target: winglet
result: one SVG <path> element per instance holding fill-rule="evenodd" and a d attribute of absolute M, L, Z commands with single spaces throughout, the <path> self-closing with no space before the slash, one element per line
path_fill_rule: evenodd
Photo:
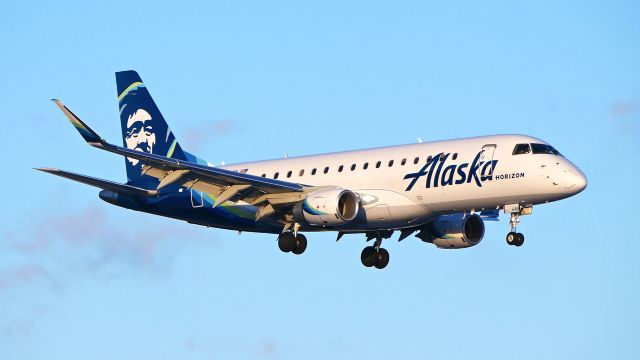
<path fill-rule="evenodd" d="M 63 104 L 63 103 L 56 99 L 51 100 L 57 105 L 72 124 L 84 139 L 91 145 L 100 145 L 104 142 L 101 137 L 81 120 Z"/>
<path fill-rule="evenodd" d="M 42 171 L 47 173 L 54 174 L 60 170 L 56 168 L 32 168 L 35 170 Z"/>

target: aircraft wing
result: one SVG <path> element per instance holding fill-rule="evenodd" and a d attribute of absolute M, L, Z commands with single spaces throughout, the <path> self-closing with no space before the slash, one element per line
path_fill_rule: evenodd
<path fill-rule="evenodd" d="M 84 139 L 92 146 L 127 157 L 137 159 L 143 162 L 143 173 L 156 178 L 160 180 L 157 190 L 171 184 L 177 184 L 205 192 L 216 199 L 214 207 L 227 200 L 236 201 L 241 199 L 254 205 L 265 204 L 272 205 L 287 204 L 304 199 L 304 195 L 312 188 L 295 183 L 266 178 L 199 164 L 125 148 L 108 143 L 65 106 L 61 101 L 53 99 L 55 103 L 62 111 Z M 272 213 L 274 208 L 265 208 L 265 214 Z"/>

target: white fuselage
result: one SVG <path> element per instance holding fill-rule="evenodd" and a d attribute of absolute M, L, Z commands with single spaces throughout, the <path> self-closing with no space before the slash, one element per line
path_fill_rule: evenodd
<path fill-rule="evenodd" d="M 366 217 L 366 223 L 345 224 L 342 228 L 347 231 L 384 227 L 394 229 L 418 225 L 427 222 L 436 214 L 500 209 L 509 204 L 528 206 L 562 199 L 576 194 L 586 186 L 586 178 L 578 168 L 563 156 L 543 153 L 513 154 L 516 144 L 549 144 L 534 137 L 519 135 L 495 135 L 334 153 L 243 163 L 225 166 L 223 168 L 255 175 L 314 186 L 336 186 L 353 191 L 359 195 Z M 427 166 L 427 162 L 438 154 L 442 155 Z"/>

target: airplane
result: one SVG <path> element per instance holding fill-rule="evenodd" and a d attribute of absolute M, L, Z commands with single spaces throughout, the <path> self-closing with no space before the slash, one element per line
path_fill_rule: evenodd
<path fill-rule="evenodd" d="M 420 240 L 444 249 L 468 248 L 480 244 L 485 232 L 485 221 L 497 221 L 501 211 L 510 216 L 506 243 L 518 247 L 524 244 L 524 235 L 516 231 L 521 216 L 532 214 L 532 207 L 574 196 L 586 188 L 587 180 L 582 171 L 545 141 L 527 135 L 494 135 L 402 145 L 216 166 L 188 152 L 178 142 L 136 71 L 116 72 L 116 80 L 123 144 L 119 146 L 107 142 L 58 100 L 53 100 L 89 145 L 125 157 L 127 183 L 119 183 L 52 168 L 36 169 L 102 189 L 98 197 L 111 204 L 129 209 L 181 220 L 198 225 L 247 232 L 276 234 L 279 250 L 299 255 L 308 248 L 305 233 L 332 231 L 337 233 L 337 241 L 346 234 L 362 234 L 374 244 L 366 246 L 361 253 L 361 264 L 383 270 L 389 263 L 389 252 L 381 247 L 382 241 L 399 232 L 399 242 L 414 234 Z"/>

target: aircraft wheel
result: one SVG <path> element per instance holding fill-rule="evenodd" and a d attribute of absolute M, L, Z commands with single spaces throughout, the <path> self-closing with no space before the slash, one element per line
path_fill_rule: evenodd
<path fill-rule="evenodd" d="M 388 265 L 389 261 L 389 254 L 387 250 L 381 247 L 377 253 L 375 267 L 378 269 L 383 269 Z"/>
<path fill-rule="evenodd" d="M 508 244 L 509 245 L 515 245 L 517 242 L 518 237 L 518 233 L 514 232 L 509 232 L 506 237 L 506 241 Z"/>
<path fill-rule="evenodd" d="M 516 239 L 515 246 L 519 247 L 523 245 L 524 241 L 524 235 L 521 233 L 517 233 L 516 235 Z"/>
<path fill-rule="evenodd" d="M 293 251 L 296 247 L 296 242 L 293 233 L 289 232 L 284 232 L 279 235 L 278 240 L 278 245 L 281 251 L 285 252 L 289 252 Z"/>
<path fill-rule="evenodd" d="M 362 251 L 361 256 L 361 260 L 362 264 L 366 267 L 370 267 L 374 265 L 376 261 L 376 256 L 375 258 L 376 253 L 375 248 L 371 246 L 366 246 Z"/>
<path fill-rule="evenodd" d="M 294 243 L 295 247 L 292 251 L 294 254 L 299 255 L 303 253 L 306 250 L 307 246 L 307 241 L 306 237 L 302 234 L 297 234 L 294 239 Z"/>

